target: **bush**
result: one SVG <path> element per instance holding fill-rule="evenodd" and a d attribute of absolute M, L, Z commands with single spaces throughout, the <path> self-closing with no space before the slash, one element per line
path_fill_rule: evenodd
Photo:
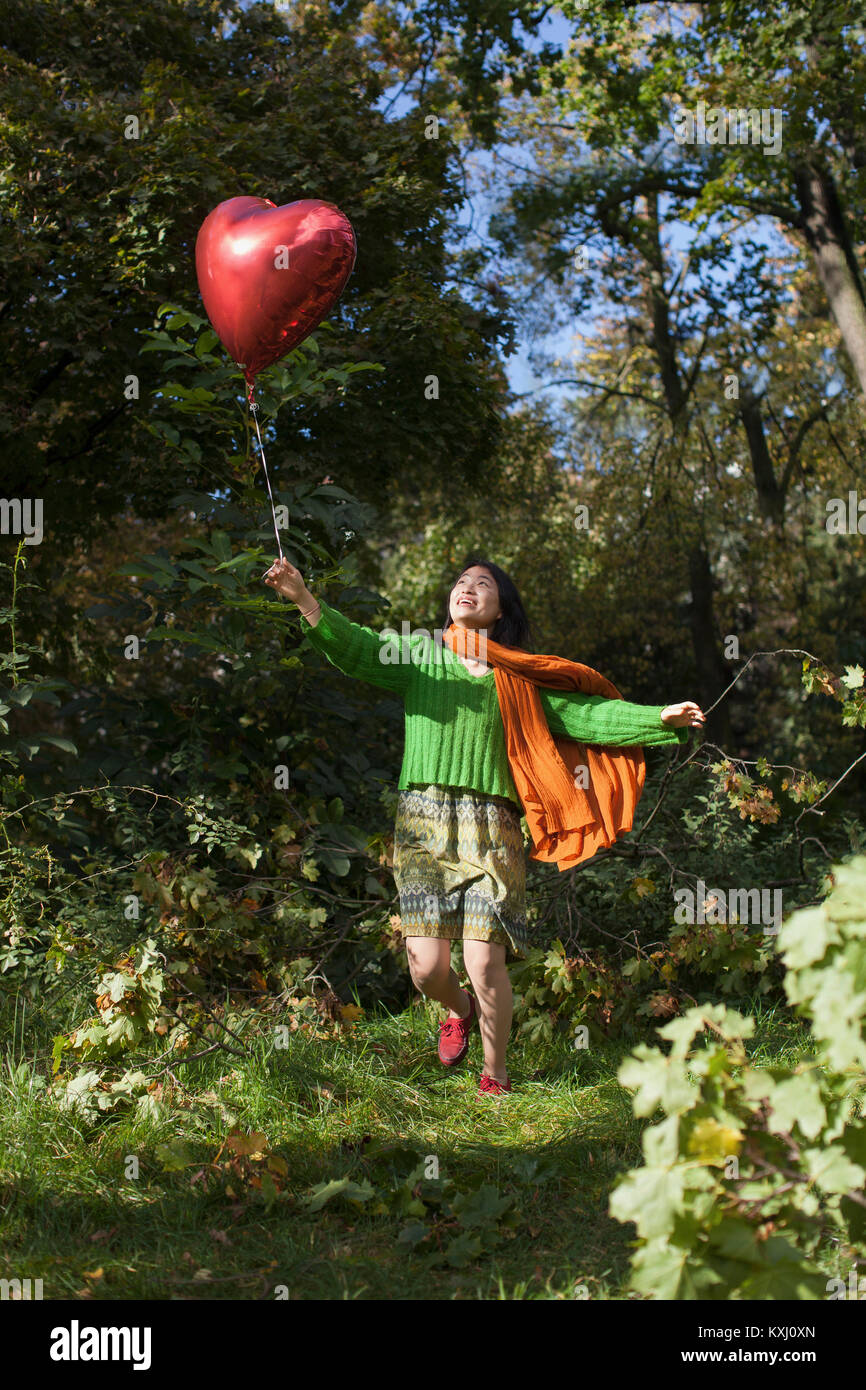
<path fill-rule="evenodd" d="M 633 1289 L 657 1298 L 743 1299 L 844 1297 L 849 1272 L 866 1253 L 866 1122 L 861 1105 L 866 1075 L 866 856 L 859 855 L 832 869 L 829 895 L 819 907 L 800 909 L 782 924 L 777 941 L 786 970 L 784 986 L 789 1003 L 810 1020 L 815 1056 L 795 1067 L 751 1065 L 743 1043 L 754 1034 L 754 1020 L 720 1006 L 696 1007 L 658 1030 L 672 1050 L 639 1044 L 617 1073 L 622 1084 L 634 1092 L 635 1116 L 665 1115 L 643 1131 L 644 1167 L 630 1171 L 611 1193 L 610 1212 L 619 1221 L 634 1221 L 639 1235 L 630 1278 Z M 848 1266 L 835 1281 L 821 1271 L 831 1241 Z"/>

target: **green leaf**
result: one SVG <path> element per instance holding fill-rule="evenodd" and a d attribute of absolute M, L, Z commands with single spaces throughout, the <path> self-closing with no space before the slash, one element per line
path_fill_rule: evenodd
<path fill-rule="evenodd" d="M 196 1160 L 192 1151 L 185 1141 L 180 1138 L 174 1138 L 167 1143 L 157 1145 L 155 1152 L 164 1172 L 171 1172 L 180 1171 L 193 1164 Z"/>
<path fill-rule="evenodd" d="M 450 1241 L 444 1252 L 448 1264 L 456 1268 L 461 1268 L 473 1262 L 481 1254 L 482 1244 L 478 1237 L 468 1232 L 464 1232 Z"/>
<path fill-rule="evenodd" d="M 107 1046 L 112 1048 L 120 1044 L 135 1042 L 138 1031 L 132 1019 L 125 1015 L 121 1014 L 111 1020 L 106 1029 L 105 1041 Z"/>
<path fill-rule="evenodd" d="M 660 1036 L 673 1042 L 672 1057 L 684 1057 L 697 1033 L 706 1030 L 709 1024 L 715 1025 L 714 1031 L 731 1040 L 750 1037 L 754 1034 L 754 1020 L 720 1005 L 690 1008 L 682 1017 L 673 1019 L 658 1030 Z"/>
<path fill-rule="evenodd" d="M 771 1133 L 790 1133 L 796 1124 L 809 1139 L 819 1135 L 827 1122 L 826 1107 L 822 1099 L 819 1082 L 813 1073 L 803 1073 L 778 1082 L 768 1093 L 767 1099 L 771 1107 L 771 1113 L 767 1123 Z"/>
<path fill-rule="evenodd" d="M 328 1202 L 339 1197 L 362 1203 L 368 1201 L 377 1194 L 375 1190 L 366 1179 L 360 1184 L 346 1177 L 338 1180 L 333 1180 L 319 1185 L 300 1201 L 312 1212 L 319 1210 Z"/>
<path fill-rule="evenodd" d="M 101 1078 L 99 1072 L 91 1070 L 80 1073 L 66 1084 L 63 1096 L 63 1103 L 68 1108 L 88 1108 L 87 1104 L 91 1094 L 97 1087 Z"/>
<path fill-rule="evenodd" d="M 789 1238 L 774 1233 L 763 1245 L 763 1264 L 743 1279 L 741 1289 L 743 1299 L 803 1300 L 827 1299 L 827 1275 L 819 1272 Z"/>
<path fill-rule="evenodd" d="M 778 949 L 789 971 L 795 971 L 824 957 L 829 948 L 840 941 L 839 929 L 826 912 L 825 905 L 799 910 L 781 924 L 777 938 Z"/>
<path fill-rule="evenodd" d="M 652 1116 L 660 1105 L 669 1113 L 689 1109 L 698 1099 L 697 1089 L 689 1079 L 680 1061 L 666 1057 L 657 1049 L 642 1043 L 633 1048 L 631 1055 L 621 1063 L 616 1077 L 626 1089 L 636 1091 L 633 1102 L 634 1113 L 639 1116 Z"/>
<path fill-rule="evenodd" d="M 69 740 L 58 736 L 44 734 L 40 736 L 42 743 L 46 743 L 51 744 L 66 752 L 77 755 L 78 751 L 76 745 Z"/>
<path fill-rule="evenodd" d="M 328 871 L 338 877 L 342 877 L 348 874 L 351 867 L 351 861 L 345 855 L 317 846 L 316 854 L 318 859 Z"/>
<path fill-rule="evenodd" d="M 695 1265 L 692 1250 L 669 1244 L 667 1240 L 660 1238 L 650 1242 L 637 1251 L 633 1259 L 630 1286 L 636 1291 L 661 1300 L 688 1299 L 692 1300 L 702 1297 L 701 1289 L 694 1276 Z M 709 1274 L 718 1285 L 723 1282 L 720 1276 Z"/>
<path fill-rule="evenodd" d="M 802 1156 L 805 1167 L 811 1179 L 826 1193 L 846 1193 L 850 1191 L 860 1192 L 866 1182 L 866 1170 L 851 1160 L 840 1144 L 836 1143 L 824 1148 L 804 1150 Z"/>
<path fill-rule="evenodd" d="M 68 1049 L 69 1045 L 69 1039 L 64 1035 L 55 1035 L 52 1041 L 52 1070 L 56 1074 L 60 1067 L 64 1050 Z"/>
<path fill-rule="evenodd" d="M 460 1194 L 453 1199 L 452 1206 L 455 1214 L 463 1226 L 470 1228 L 494 1224 L 504 1212 L 512 1206 L 513 1198 L 506 1196 L 500 1196 L 496 1188 L 488 1184 L 484 1184 L 475 1191 L 468 1194 Z"/>
<path fill-rule="evenodd" d="M 610 1215 L 621 1221 L 634 1220 L 640 1235 L 647 1239 L 667 1235 L 675 1215 L 684 1211 L 685 1175 L 681 1168 L 654 1169 L 645 1168 L 630 1171 L 611 1192 L 609 1200 Z"/>
<path fill-rule="evenodd" d="M 211 542 L 212 550 L 219 560 L 226 562 L 231 559 L 231 544 L 229 536 L 225 532 L 219 531 L 214 531 L 211 537 Z"/>
<path fill-rule="evenodd" d="M 198 338 L 195 348 L 195 353 L 196 357 L 201 358 L 210 353 L 219 340 L 216 332 L 212 329 L 208 327 Z"/>

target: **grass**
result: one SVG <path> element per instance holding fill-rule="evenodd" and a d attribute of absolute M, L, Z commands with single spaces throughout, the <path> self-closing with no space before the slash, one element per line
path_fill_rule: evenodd
<path fill-rule="evenodd" d="M 615 1074 L 630 1045 L 615 1043 L 575 1052 L 564 1038 L 538 1048 L 512 1037 L 507 1061 L 514 1092 L 501 1097 L 476 1094 L 483 1055 L 476 1030 L 467 1059 L 452 1073 L 436 1059 L 436 1007 L 428 1002 L 395 1015 L 368 1015 L 340 1037 L 312 1037 L 296 1031 L 283 1051 L 264 1035 L 249 1040 L 244 1061 L 217 1053 L 175 1069 L 170 1103 L 156 1116 L 104 1116 L 93 1122 L 57 1108 L 38 1083 L 48 1067 L 8 1057 L 0 1081 L 0 1199 L 5 1207 L 2 1276 L 44 1279 L 44 1298 L 106 1299 L 393 1300 L 626 1298 L 632 1228 L 607 1215 L 608 1194 L 622 1172 L 641 1163 L 639 1122 Z M 783 1013 L 756 1003 L 758 1033 L 749 1050 L 757 1062 L 794 1061 L 808 1051 L 808 1034 Z M 302 1199 L 324 1183 L 345 1178 L 374 1189 L 367 1201 L 337 1195 L 314 1211 Z M 234 1152 L 224 1142 L 235 1131 L 264 1135 L 259 1156 Z M 459 1221 L 440 1210 L 442 1190 L 451 1181 L 467 1202 Z M 417 1165 L 436 1159 L 440 1178 L 418 1179 Z M 272 1156 L 275 1190 L 255 1187 Z M 511 1199 L 500 1213 L 496 1197 Z"/>

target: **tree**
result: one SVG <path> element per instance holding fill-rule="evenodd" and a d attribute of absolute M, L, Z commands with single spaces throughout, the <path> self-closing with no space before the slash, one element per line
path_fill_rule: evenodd
<path fill-rule="evenodd" d="M 356 383 L 356 393 L 332 391 L 279 419 L 273 471 L 311 476 L 339 469 L 340 481 L 376 496 L 394 474 L 424 472 L 445 452 L 467 477 L 479 471 L 496 436 L 501 379 L 494 355 L 503 317 L 479 313 L 454 290 L 443 292 L 445 215 L 463 199 L 446 138 L 426 139 L 422 111 L 387 120 L 377 108 L 382 80 L 356 36 L 335 30 L 326 7 L 311 7 L 298 14 L 226 0 L 155 0 L 144 7 L 127 0 L 40 0 L 6 6 L 2 56 L 4 82 L 2 232 L 4 283 L 0 298 L 4 471 L 7 494 L 47 497 L 46 534 L 57 548 L 92 535 L 132 505 L 142 518 L 163 517 L 178 484 L 197 489 L 215 485 L 206 459 L 181 471 L 146 429 L 154 391 L 163 384 L 139 349 L 162 301 L 199 309 L 193 254 L 197 227 L 216 202 L 244 191 L 283 201 L 309 196 L 330 198 L 345 210 L 356 230 L 360 249 L 355 271 L 320 343 L 324 362 L 377 359 L 386 370 Z M 437 371 L 448 408 L 437 411 L 433 429 L 423 381 Z M 376 413 L 375 450 L 365 423 Z"/>
<path fill-rule="evenodd" d="M 459 39 L 443 40 L 437 71 L 474 139 L 489 141 L 474 121 L 480 87 L 499 119 L 496 132 L 520 153 L 517 161 L 497 156 L 488 186 L 509 189 L 491 226 L 506 253 L 519 261 L 526 289 L 524 323 L 567 322 L 607 301 L 626 330 L 629 343 L 602 379 L 578 371 L 573 384 L 585 390 L 583 413 L 595 421 L 614 396 L 634 400 L 630 424 L 643 443 L 655 504 L 669 512 L 672 488 L 680 489 L 683 469 L 697 492 L 712 452 L 730 449 L 730 421 L 737 423 L 747 448 L 759 514 L 782 534 L 791 487 L 803 479 L 805 443 L 818 430 L 823 445 L 844 413 L 849 362 L 813 355 L 809 379 L 775 401 L 762 378 L 790 321 L 780 320 L 777 307 L 785 292 L 765 243 L 768 219 L 786 247 L 810 248 L 855 372 L 859 372 L 858 274 L 853 245 L 863 218 L 863 182 L 845 152 L 855 149 L 844 110 L 855 106 L 866 72 L 860 36 L 849 15 L 834 4 L 789 7 L 770 18 L 760 8 L 711 3 L 694 11 L 566 3 L 561 10 L 576 26 L 568 52 L 532 54 L 523 66 L 516 29 L 534 18 L 518 6 L 496 11 L 496 20 L 479 26 L 474 5 L 450 6 L 448 14 L 466 18 Z M 682 537 L 684 576 L 692 595 L 688 614 L 702 699 L 710 702 L 726 670 L 714 608 L 716 545 L 711 528 L 679 512 L 668 533 Z M 738 107 L 786 111 L 782 150 L 770 159 L 762 143 L 675 143 L 672 119 L 701 101 L 726 113 L 732 91 Z M 693 229 L 679 268 L 670 247 L 674 231 Z M 726 371 L 742 388 L 724 412 L 718 410 Z M 767 425 L 781 419 L 779 444 L 769 447 Z M 719 711 L 713 732 L 726 736 L 725 714 Z M 803 172 L 821 166 L 820 188 Z M 455 46 L 471 79 L 460 80 Z M 841 388 L 830 416 L 826 401 Z"/>

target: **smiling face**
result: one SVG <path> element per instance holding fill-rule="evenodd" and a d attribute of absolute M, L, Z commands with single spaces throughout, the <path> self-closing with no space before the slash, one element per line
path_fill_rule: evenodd
<path fill-rule="evenodd" d="M 458 579 L 450 594 L 449 609 L 452 622 L 458 627 L 491 630 L 502 613 L 497 585 L 492 574 L 484 566 L 476 565 L 468 568 Z"/>

